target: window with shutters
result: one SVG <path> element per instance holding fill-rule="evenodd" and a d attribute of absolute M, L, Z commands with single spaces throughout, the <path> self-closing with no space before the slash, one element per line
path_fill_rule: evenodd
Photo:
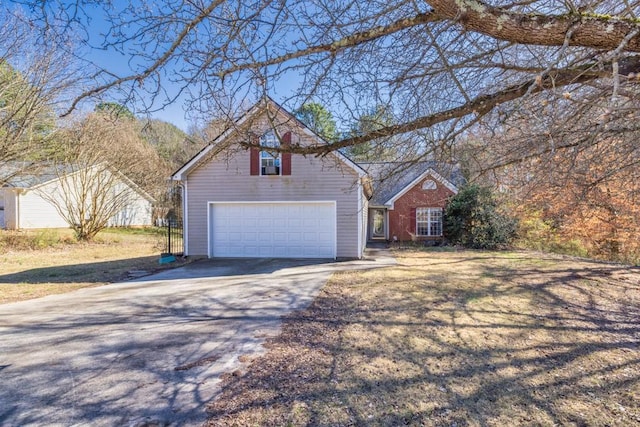
<path fill-rule="evenodd" d="M 427 208 L 424 207 L 416 209 L 416 235 L 421 236 L 442 236 L 442 223 L 443 217 L 442 208 Z"/>
<path fill-rule="evenodd" d="M 280 175 L 281 163 L 281 157 L 280 153 L 274 150 L 270 150 L 270 148 L 280 148 L 280 142 L 274 132 L 266 132 L 260 139 L 260 144 L 261 148 L 260 155 L 260 175 Z"/>

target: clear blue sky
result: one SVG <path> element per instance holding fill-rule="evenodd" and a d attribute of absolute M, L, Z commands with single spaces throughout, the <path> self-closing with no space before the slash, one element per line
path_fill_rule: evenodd
<path fill-rule="evenodd" d="M 85 49 L 87 59 L 99 66 L 113 72 L 119 76 L 125 76 L 132 73 L 131 68 L 137 64 L 129 64 L 131 58 L 118 52 L 114 49 L 106 50 L 96 48 L 94 49 Z M 171 123 L 186 131 L 189 127 L 188 115 L 185 109 L 186 94 L 173 103 L 167 106 L 161 111 L 153 112 L 151 116 Z M 95 46 L 102 46 L 103 36 L 109 29 L 109 24 L 105 21 L 100 8 L 88 6 L 84 9 L 90 16 L 91 21 L 87 28 L 90 43 Z M 277 102 L 281 102 L 292 95 L 300 81 L 300 76 L 290 74 L 276 82 L 275 91 L 269 93 Z M 178 92 L 179 87 L 173 86 L 171 82 L 164 80 L 162 89 L 172 95 Z M 103 96 L 105 101 L 122 102 L 115 93 L 112 98 L 107 95 Z"/>

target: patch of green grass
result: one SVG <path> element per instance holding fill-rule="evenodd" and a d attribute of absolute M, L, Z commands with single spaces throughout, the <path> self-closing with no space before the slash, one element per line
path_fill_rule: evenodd
<path fill-rule="evenodd" d="M 114 227 L 112 228 L 107 228 L 101 231 L 101 234 L 106 235 L 135 235 L 152 236 L 163 235 L 166 233 L 166 229 L 162 227 Z"/>

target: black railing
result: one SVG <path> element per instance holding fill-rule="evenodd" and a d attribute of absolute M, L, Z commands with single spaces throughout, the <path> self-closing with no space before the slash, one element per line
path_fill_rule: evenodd
<path fill-rule="evenodd" d="M 166 218 L 166 234 L 165 253 L 176 256 L 180 256 L 184 254 L 184 247 L 183 224 L 182 219 L 172 218 Z"/>
<path fill-rule="evenodd" d="M 164 226 L 166 230 L 165 235 L 164 254 L 176 256 L 184 255 L 183 217 L 182 212 L 182 187 L 176 186 L 169 191 L 169 197 L 171 206 L 162 220 Z"/>

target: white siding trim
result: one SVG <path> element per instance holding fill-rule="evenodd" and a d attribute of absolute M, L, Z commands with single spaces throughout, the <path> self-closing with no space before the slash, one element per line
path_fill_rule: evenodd
<path fill-rule="evenodd" d="M 188 202 L 187 198 L 188 196 L 187 185 L 187 181 L 182 182 L 182 187 L 183 195 L 182 193 L 183 209 L 183 244 L 184 248 L 183 249 L 183 256 L 188 256 L 188 222 L 189 224 L 188 217 Z"/>
<path fill-rule="evenodd" d="M 194 166 L 213 149 L 219 145 L 223 141 L 231 134 L 236 131 L 238 126 L 240 126 L 256 113 L 257 110 L 259 112 L 264 107 L 263 102 L 258 102 L 253 106 L 239 119 L 235 122 L 235 126 L 230 127 L 204 148 L 186 163 L 177 171 L 171 176 L 171 179 L 177 181 L 184 181 L 185 179 L 184 175 L 188 173 L 190 169 Z"/>
<path fill-rule="evenodd" d="M 328 145 L 328 143 L 302 123 L 294 116 L 270 98 L 268 97 L 257 103 L 246 112 L 240 119 L 236 121 L 234 126 L 228 129 L 197 154 L 172 175 L 171 179 L 177 181 L 183 181 L 191 169 L 212 150 L 221 144 L 246 121 L 253 116 L 260 114 L 264 108 L 271 106 L 297 124 L 300 129 L 314 140 L 321 145 Z M 361 177 L 366 176 L 366 171 L 356 163 L 335 149 L 331 153 Z"/>
<path fill-rule="evenodd" d="M 390 199 L 383 205 L 387 206 L 387 207 L 392 210 L 394 209 L 394 202 L 406 193 L 423 179 L 430 175 L 455 194 L 459 193 L 457 187 L 443 177 L 432 169 L 430 168 L 423 173 L 406 186 L 399 192 Z"/>
<path fill-rule="evenodd" d="M 334 211 L 334 218 L 335 220 L 333 224 L 333 234 L 334 242 L 333 255 L 333 259 L 337 259 L 337 247 L 338 243 L 337 234 L 337 226 L 338 220 L 337 205 L 337 201 L 330 201 L 333 205 Z"/>
<path fill-rule="evenodd" d="M 389 212 L 386 208 L 384 211 L 385 219 L 384 218 L 385 224 L 385 238 L 388 242 L 389 240 Z"/>
<path fill-rule="evenodd" d="M 21 195 L 24 191 L 21 189 L 17 189 L 15 193 L 16 194 L 15 207 L 15 229 L 20 230 L 21 228 L 21 211 L 20 207 L 21 203 Z"/>
<path fill-rule="evenodd" d="M 358 258 L 362 258 L 363 254 L 363 247 L 364 243 L 363 240 L 363 216 L 365 207 L 363 203 L 363 191 L 361 177 L 358 180 L 358 213 L 357 211 L 358 219 L 357 223 L 358 231 Z"/>
<path fill-rule="evenodd" d="M 332 259 L 337 259 L 337 247 L 338 243 L 337 234 L 337 201 L 333 200 L 312 200 L 314 201 L 307 200 L 303 201 L 297 200 L 289 200 L 287 201 L 211 201 L 207 202 L 207 254 L 208 258 L 212 258 L 212 250 L 211 243 L 212 245 L 211 212 L 212 205 L 236 204 L 332 204 L 334 211 L 333 236 L 334 240 Z"/>
<path fill-rule="evenodd" d="M 208 259 L 213 257 L 212 246 L 213 235 L 212 234 L 212 226 L 211 215 L 212 207 L 215 203 L 216 202 L 209 201 L 207 204 L 207 255 Z"/>

